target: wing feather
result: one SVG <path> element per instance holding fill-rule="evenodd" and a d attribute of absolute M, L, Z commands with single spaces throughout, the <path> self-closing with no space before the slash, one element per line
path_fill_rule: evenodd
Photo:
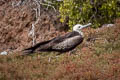
<path fill-rule="evenodd" d="M 83 41 L 83 38 L 80 36 L 73 36 L 75 37 L 68 38 L 62 42 L 61 42 L 57 44 L 53 45 L 52 49 L 60 50 L 64 50 L 71 49 L 75 47 Z"/>

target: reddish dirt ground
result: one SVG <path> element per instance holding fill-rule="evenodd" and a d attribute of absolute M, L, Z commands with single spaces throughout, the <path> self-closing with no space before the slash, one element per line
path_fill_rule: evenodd
<path fill-rule="evenodd" d="M 32 27 L 32 23 L 35 23 L 36 19 L 36 14 L 34 10 L 33 9 L 35 5 L 31 3 L 31 6 L 29 3 L 25 3 L 17 6 L 15 5 L 17 4 L 19 0 L 15 1 L 16 0 L 10 1 L 6 1 L 8 0 L 2 1 L 4 0 L 0 1 L 0 47 L 0 52 L 4 51 L 13 52 L 20 51 L 29 46 L 32 46 L 32 38 L 29 34 Z M 63 24 L 59 22 L 59 18 L 57 17 L 57 13 L 54 12 L 54 10 L 46 10 L 46 8 L 41 8 L 41 16 L 37 18 L 39 18 L 39 19 L 38 23 L 35 26 L 36 43 L 41 41 L 50 39 L 55 36 L 60 35 L 66 33 L 63 30 L 59 31 L 61 27 L 63 29 L 66 28 L 61 26 L 65 26 L 64 22 Z M 14 6 L 12 5 L 14 1 Z M 55 27 L 56 26 L 58 27 Z"/>

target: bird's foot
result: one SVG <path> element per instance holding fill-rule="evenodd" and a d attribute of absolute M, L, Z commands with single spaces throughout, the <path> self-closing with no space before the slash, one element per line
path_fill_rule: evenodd
<path fill-rule="evenodd" d="M 74 49 L 68 53 L 70 54 L 70 55 L 75 53 L 75 52 L 78 50 Z"/>

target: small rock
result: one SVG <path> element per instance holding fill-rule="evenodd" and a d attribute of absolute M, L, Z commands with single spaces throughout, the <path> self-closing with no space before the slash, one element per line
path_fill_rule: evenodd
<path fill-rule="evenodd" d="M 101 27 L 114 27 L 114 24 L 105 24 Z"/>
<path fill-rule="evenodd" d="M 64 1 L 62 0 L 56 0 L 59 1 Z"/>
<path fill-rule="evenodd" d="M 0 53 L 0 55 L 7 55 L 9 53 L 5 51 L 4 51 Z"/>

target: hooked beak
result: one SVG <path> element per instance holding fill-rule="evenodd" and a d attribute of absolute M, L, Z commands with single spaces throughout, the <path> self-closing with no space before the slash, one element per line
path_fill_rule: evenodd
<path fill-rule="evenodd" d="M 93 24 L 89 23 L 85 25 L 84 24 L 82 28 L 85 28 L 90 26 L 91 25 Z"/>

